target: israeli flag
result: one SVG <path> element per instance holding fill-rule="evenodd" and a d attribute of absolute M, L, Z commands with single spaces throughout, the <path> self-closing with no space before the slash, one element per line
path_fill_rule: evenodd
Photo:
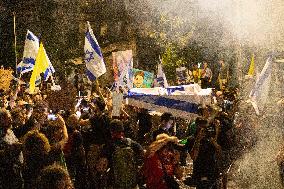
<path fill-rule="evenodd" d="M 44 74 L 44 80 L 47 81 L 52 74 L 55 73 L 55 70 L 53 66 L 51 64 L 47 69 Z"/>
<path fill-rule="evenodd" d="M 183 118 L 188 119 L 192 119 L 196 118 L 198 113 L 198 109 L 201 105 L 205 106 L 206 105 L 211 105 L 212 89 L 202 89 L 198 92 L 194 92 L 197 84 L 191 84 L 193 85 L 176 86 L 172 86 L 168 88 L 163 88 L 159 87 L 155 88 L 136 88 L 130 89 L 127 96 L 128 102 L 130 105 L 138 107 L 156 111 L 162 113 L 167 112 L 171 112 L 174 116 Z"/>
<path fill-rule="evenodd" d="M 85 44 L 84 48 L 85 56 L 84 60 L 85 60 L 87 71 L 87 75 L 90 80 L 94 80 L 102 75 L 106 72 L 106 67 L 103 58 L 101 50 L 97 41 L 94 35 L 90 25 L 88 21 L 87 23 L 88 27 L 87 31 L 85 35 Z"/>
<path fill-rule="evenodd" d="M 249 97 L 252 104 L 254 108 L 257 115 L 259 115 L 261 110 L 266 102 L 267 99 L 269 94 L 270 85 L 273 62 L 273 59 L 271 55 L 267 60 L 265 65 L 263 69 L 254 86 L 254 87 L 250 93 Z"/>
<path fill-rule="evenodd" d="M 162 64 L 160 64 L 158 65 L 157 80 L 156 78 L 158 85 L 159 83 L 159 87 L 163 87 L 167 88 L 168 86 L 167 80 L 164 72 L 163 71 Z"/>
<path fill-rule="evenodd" d="M 44 81 L 47 81 L 48 80 L 50 76 L 52 76 L 53 73 L 55 73 L 55 70 L 52 64 L 51 63 L 51 62 L 48 57 L 47 54 L 46 55 L 49 66 L 44 73 Z M 44 52 L 46 53 L 46 51 Z"/>
<path fill-rule="evenodd" d="M 22 73 L 22 74 L 30 71 L 33 70 L 33 66 L 35 65 L 31 65 L 23 63 L 23 61 L 21 61 L 17 66 L 17 71 L 18 73 Z"/>
<path fill-rule="evenodd" d="M 34 69 L 33 68 L 35 64 L 35 60 L 38 53 L 39 47 L 39 41 L 38 37 L 34 35 L 31 31 L 28 30 L 27 33 L 25 41 L 25 43 L 23 55 L 23 59 L 17 66 L 17 71 L 22 74 L 30 71 Z"/>

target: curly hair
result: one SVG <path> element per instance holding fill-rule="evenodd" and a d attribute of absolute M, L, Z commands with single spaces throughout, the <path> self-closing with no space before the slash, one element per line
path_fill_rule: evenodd
<path fill-rule="evenodd" d="M 56 115 L 57 119 L 55 120 L 50 120 L 48 121 L 48 125 L 55 128 L 56 129 L 63 129 L 65 126 L 65 122 L 63 118 L 58 114 Z"/>
<path fill-rule="evenodd" d="M 65 144 L 68 140 L 68 135 L 67 130 L 64 119 L 58 114 L 56 114 L 57 119 L 55 120 L 49 120 L 45 126 L 44 133 L 47 137 L 48 138 L 51 145 L 58 145 L 62 147 L 63 148 Z"/>
<path fill-rule="evenodd" d="M 40 133 L 37 131 L 29 131 L 24 137 L 24 152 L 27 153 L 31 153 L 37 155 L 43 155 L 48 154 L 51 148 L 51 147 L 47 138 L 44 134 Z"/>
<path fill-rule="evenodd" d="M 172 144 L 178 144 L 178 138 L 174 136 L 170 136 L 164 133 L 161 134 L 157 136 L 155 141 L 149 146 L 147 151 L 146 153 L 146 157 L 150 157 L 154 155 L 157 152 L 167 145 L 171 143 Z"/>
<path fill-rule="evenodd" d="M 34 110 L 39 110 L 40 111 L 44 109 L 48 108 L 48 103 L 45 101 L 38 101 L 40 102 L 36 102 L 34 106 Z"/>
<path fill-rule="evenodd" d="M 74 187 L 69 175 L 68 171 L 62 167 L 58 165 L 54 164 L 43 169 L 40 174 L 37 180 L 37 189 L 74 189 Z"/>

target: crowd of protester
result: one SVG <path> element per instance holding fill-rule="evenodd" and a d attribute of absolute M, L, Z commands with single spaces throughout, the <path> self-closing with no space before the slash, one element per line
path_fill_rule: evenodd
<path fill-rule="evenodd" d="M 236 150 L 236 134 L 238 129 L 234 123 L 238 105 L 238 90 L 224 87 L 219 91 L 213 90 L 211 106 L 199 106 L 197 119 L 187 120 L 175 117 L 169 112 L 161 115 L 158 121 L 147 110 L 124 104 L 121 116 L 111 117 L 112 104 L 111 99 L 111 92 L 97 87 L 95 95 L 91 95 L 87 98 L 77 97 L 78 104 L 69 110 L 54 110 L 50 109 L 44 92 L 32 95 L 20 91 L 20 86 L 13 92 L 1 92 L 0 129 L 0 189 L 109 189 L 125 189 L 138 188 L 161 189 L 173 189 L 180 188 L 181 181 L 186 185 L 202 189 L 226 188 L 227 174 L 234 159 L 242 150 Z M 208 86 L 211 72 L 204 64 L 203 83 Z M 183 167 L 188 167 L 190 158 L 193 162 L 193 171 L 191 175 L 183 175 Z"/>
<path fill-rule="evenodd" d="M 223 89 L 228 84 L 229 78 L 229 69 L 228 65 L 223 61 L 225 60 L 220 59 L 217 64 L 217 69 L 215 73 L 213 73 L 213 72 L 208 63 L 206 60 L 199 64 L 194 64 L 191 69 L 190 67 L 189 69 L 184 68 L 185 72 L 183 73 L 184 77 L 178 77 L 176 82 L 180 85 L 191 84 L 195 83 L 200 85 L 202 89 L 210 88 L 214 88 L 215 87 L 221 89 Z M 213 78 L 214 74 L 217 78 Z"/>

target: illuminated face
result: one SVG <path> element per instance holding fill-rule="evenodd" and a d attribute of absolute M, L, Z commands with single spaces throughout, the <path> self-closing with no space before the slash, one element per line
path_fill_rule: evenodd
<path fill-rule="evenodd" d="M 142 88 L 143 84 L 143 80 L 144 80 L 143 76 L 138 75 L 136 76 L 135 77 L 133 82 L 136 88 Z"/>
<path fill-rule="evenodd" d="M 173 125 L 174 121 L 173 120 L 169 120 L 168 123 L 167 121 L 165 125 L 167 129 L 170 129 Z"/>

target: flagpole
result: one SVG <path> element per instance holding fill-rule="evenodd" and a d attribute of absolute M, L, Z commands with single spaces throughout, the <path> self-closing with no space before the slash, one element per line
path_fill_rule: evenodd
<path fill-rule="evenodd" d="M 13 13 L 13 24 L 14 40 L 14 45 L 15 61 L 15 69 L 16 75 L 18 74 L 17 71 L 17 42 L 16 27 L 16 14 L 14 10 Z M 16 97 L 14 98 L 17 98 L 17 95 L 19 88 L 18 86 L 20 85 L 20 81 L 22 74 L 22 69 L 21 67 L 20 75 L 16 85 L 16 90 L 15 95 Z"/>
<path fill-rule="evenodd" d="M 101 91 L 99 84 L 98 77 L 96 80 L 96 89 L 99 94 L 99 95 L 104 101 L 104 98 Z"/>
<path fill-rule="evenodd" d="M 16 14 L 17 13 L 13 12 L 13 23 L 14 37 L 14 45 L 15 59 L 16 74 L 17 76 L 17 50 L 16 48 L 17 46 L 16 47 L 17 43 L 16 28 Z"/>
<path fill-rule="evenodd" d="M 52 85 L 55 86 L 55 83 L 52 73 L 51 76 Z"/>

